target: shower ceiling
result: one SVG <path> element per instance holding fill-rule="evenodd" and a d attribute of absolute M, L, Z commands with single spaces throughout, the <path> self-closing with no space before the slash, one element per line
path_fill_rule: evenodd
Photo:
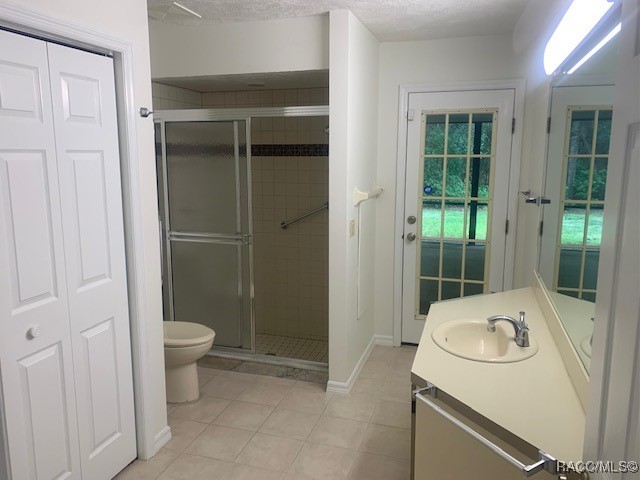
<path fill-rule="evenodd" d="M 311 71 L 277 72 L 241 74 L 191 77 L 154 78 L 154 82 L 201 92 L 211 92 L 263 90 L 329 87 L 329 70 L 313 70 Z"/>
<path fill-rule="evenodd" d="M 180 0 L 181 4 L 202 15 L 202 19 L 175 11 L 176 7 L 171 0 L 148 0 L 149 16 L 162 21 L 190 25 L 197 25 L 209 23 L 229 23 L 288 18 L 323 14 L 329 11 L 341 9 L 351 10 L 372 32 L 381 41 L 399 41 L 510 33 L 529 0 L 303 0 Z"/>

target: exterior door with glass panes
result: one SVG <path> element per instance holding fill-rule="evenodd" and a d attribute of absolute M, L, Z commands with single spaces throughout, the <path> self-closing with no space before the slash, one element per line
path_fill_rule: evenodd
<path fill-rule="evenodd" d="M 418 93 L 409 94 L 409 116 L 407 132 L 403 273 L 402 342 L 418 344 L 430 305 L 438 301 L 503 290 L 504 279 L 512 137 L 512 122 L 514 114 L 515 89 L 498 90 Z"/>
<path fill-rule="evenodd" d="M 559 293 L 590 301 L 595 301 L 603 218 L 605 189 L 611 129 L 614 86 L 554 87 L 552 97 L 551 121 L 545 193 L 551 204 L 545 205 L 543 215 L 543 230 L 539 271 L 546 284 Z"/>

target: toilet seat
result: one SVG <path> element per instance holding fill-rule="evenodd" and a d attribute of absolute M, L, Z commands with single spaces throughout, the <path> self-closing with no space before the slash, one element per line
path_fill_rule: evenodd
<path fill-rule="evenodd" d="M 176 321 L 163 321 L 164 337 L 164 344 L 165 348 L 176 348 L 202 345 L 212 341 L 215 336 L 215 332 L 208 327 L 196 323 Z"/>

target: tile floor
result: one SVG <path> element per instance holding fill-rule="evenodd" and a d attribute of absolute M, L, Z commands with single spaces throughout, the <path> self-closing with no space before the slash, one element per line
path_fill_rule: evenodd
<path fill-rule="evenodd" d="M 157 455 L 148 461 L 135 461 L 115 478 L 119 480 L 348 480 L 408 480 L 410 476 L 410 368 L 416 350 L 411 347 L 382 347 L 376 346 L 349 395 L 344 396 L 327 394 L 321 384 L 284 378 L 200 367 L 202 398 L 194 404 L 168 407 L 172 439 Z"/>
<path fill-rule="evenodd" d="M 266 334 L 256 334 L 256 353 L 265 355 L 272 354 L 279 357 L 290 358 L 327 363 L 328 361 L 328 345 L 326 341 L 314 340 Z"/>

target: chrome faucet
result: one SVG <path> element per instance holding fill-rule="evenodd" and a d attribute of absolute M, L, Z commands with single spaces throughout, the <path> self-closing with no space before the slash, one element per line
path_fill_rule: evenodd
<path fill-rule="evenodd" d="M 518 346 L 523 347 L 529 347 L 529 331 L 528 326 L 525 321 L 525 312 L 521 311 L 519 314 L 519 321 L 507 315 L 498 315 L 487 318 L 488 324 L 486 329 L 490 332 L 495 332 L 495 323 L 502 320 L 511 323 L 515 330 L 515 341 Z"/>

